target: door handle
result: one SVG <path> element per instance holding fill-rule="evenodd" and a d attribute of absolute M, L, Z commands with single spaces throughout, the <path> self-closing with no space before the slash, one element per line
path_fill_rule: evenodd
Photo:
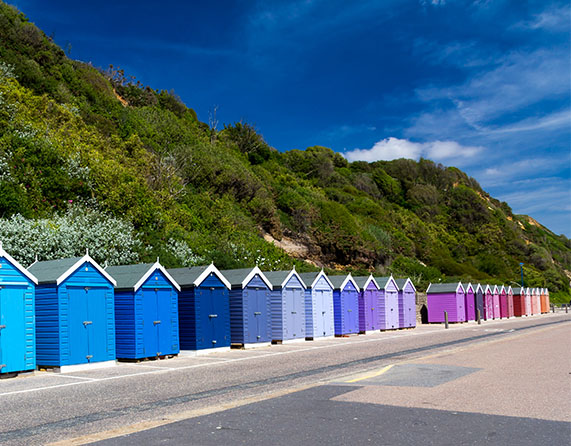
<path fill-rule="evenodd" d="M 254 312 L 254 315 L 258 316 L 256 315 L 260 315 L 263 313 L 259 312 Z"/>
<path fill-rule="evenodd" d="M 155 325 L 161 324 L 161 321 L 159 320 L 155 321 L 152 323 Z"/>
<path fill-rule="evenodd" d="M 216 318 L 219 316 L 216 314 L 211 314 L 210 313 L 209 318 Z"/>
<path fill-rule="evenodd" d="M 6 327 L 6 325 L 0 325 L 0 330 L 3 329 L 7 328 Z"/>
<path fill-rule="evenodd" d="M 93 324 L 92 323 L 92 321 L 83 321 L 83 325 L 85 326 Z"/>
<path fill-rule="evenodd" d="M 346 311 L 351 312 L 352 312 L 352 309 L 349 309 Z"/>
<path fill-rule="evenodd" d="M 297 312 L 293 311 L 292 310 L 291 314 L 297 314 Z"/>
<path fill-rule="evenodd" d="M 89 360 L 93 358 L 93 355 L 86 355 L 86 359 Z"/>

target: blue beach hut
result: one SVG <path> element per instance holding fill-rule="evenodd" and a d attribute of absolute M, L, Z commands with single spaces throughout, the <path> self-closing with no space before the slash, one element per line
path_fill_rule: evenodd
<path fill-rule="evenodd" d="M 0 241 L 0 374 L 32 370 L 36 367 L 34 310 L 35 287 L 37 280 L 35 276 L 28 271 L 4 250 Z"/>
<path fill-rule="evenodd" d="M 153 264 L 144 264 L 112 266 L 105 269 L 117 282 L 115 293 L 116 357 L 122 359 L 138 359 L 179 354 L 178 317 L 178 292 L 181 288 L 158 261 Z"/>
<path fill-rule="evenodd" d="M 398 289 L 398 304 L 399 324 L 399 328 L 411 328 L 416 327 L 416 289 L 410 278 L 402 279 L 395 279 Z"/>
<path fill-rule="evenodd" d="M 306 335 L 305 294 L 306 285 L 301 279 L 294 267 L 291 271 L 283 271 L 263 272 L 272 285 L 271 298 L 271 313 L 272 335 L 272 342 L 279 342 L 296 339 L 305 339 Z"/>
<path fill-rule="evenodd" d="M 27 270 L 38 278 L 36 290 L 36 345 L 38 366 L 58 367 L 62 370 L 67 366 L 114 361 L 116 357 L 115 341 L 114 292 L 116 281 L 87 254 L 81 257 L 35 262 Z"/>
<path fill-rule="evenodd" d="M 260 269 L 257 267 L 220 271 L 232 286 L 229 294 L 230 304 L 230 319 L 231 343 L 244 346 L 271 342 L 271 295 L 272 285 Z"/>
<path fill-rule="evenodd" d="M 335 332 L 335 336 L 340 336 L 359 333 L 359 294 L 360 288 L 350 274 L 346 275 L 328 276 L 333 286 L 334 318 Z"/>
<path fill-rule="evenodd" d="M 381 330 L 391 330 L 400 328 L 399 321 L 398 291 L 398 287 L 395 280 L 392 276 L 376 278 L 376 282 L 378 283 L 381 293 L 380 299 L 381 305 L 380 317 L 381 319 Z"/>
<path fill-rule="evenodd" d="M 333 285 L 322 270 L 318 272 L 300 273 L 299 276 L 306 285 L 305 296 L 306 332 L 306 339 L 310 340 L 321 337 L 329 337 L 334 336 L 334 321 L 333 298 Z"/>
<path fill-rule="evenodd" d="M 208 266 L 203 266 L 171 269 L 167 271 L 179 285 L 181 289 L 178 302 L 179 308 L 179 337 L 181 350 L 205 350 L 225 348 L 229 348 L 231 344 L 230 327 L 229 291 L 231 285 L 215 266 L 212 264 Z"/>

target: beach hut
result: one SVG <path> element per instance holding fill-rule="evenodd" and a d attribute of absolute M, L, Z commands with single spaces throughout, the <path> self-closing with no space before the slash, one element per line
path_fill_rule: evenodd
<path fill-rule="evenodd" d="M 229 291 L 231 285 L 215 266 L 211 265 L 169 269 L 168 272 L 180 287 L 178 302 L 179 312 L 179 328 L 180 350 L 188 350 L 204 352 L 213 349 L 229 349 L 231 344 L 230 327 Z"/>
<path fill-rule="evenodd" d="M 301 279 L 294 267 L 291 271 L 284 271 L 264 272 L 266 277 L 272 285 L 271 298 L 271 315 L 272 337 L 272 342 L 281 342 L 296 339 L 305 339 L 306 335 L 305 294 L 306 285 Z"/>
<path fill-rule="evenodd" d="M 480 320 L 485 319 L 484 300 L 484 289 L 480 283 L 479 282 L 475 288 L 476 315 L 476 321 L 478 316 L 478 311 L 480 316 Z"/>
<path fill-rule="evenodd" d="M 532 299 L 533 305 L 532 303 L 533 314 L 541 314 L 541 303 L 540 292 L 539 288 L 533 288 L 532 293 Z"/>
<path fill-rule="evenodd" d="M 381 310 L 380 314 L 381 320 L 381 330 L 391 330 L 400 328 L 399 323 L 398 287 L 395 280 L 392 276 L 386 277 L 379 277 L 375 279 L 381 291 Z"/>
<path fill-rule="evenodd" d="M 156 263 L 115 266 L 106 267 L 105 271 L 113 277 L 117 283 L 115 290 L 115 322 L 116 356 L 120 359 L 139 359 L 179 354 L 178 299 L 179 286 L 161 264 L 157 261 Z"/>
<path fill-rule="evenodd" d="M 358 294 L 359 314 L 359 333 L 365 333 L 366 331 L 379 330 L 380 328 L 380 290 L 372 275 L 364 276 L 353 277 L 360 290 Z"/>
<path fill-rule="evenodd" d="M 410 278 L 404 279 L 394 279 L 398 289 L 399 328 L 407 328 L 416 327 L 416 290 Z"/>
<path fill-rule="evenodd" d="M 528 287 L 526 288 L 525 289 L 525 300 L 524 298 L 525 304 L 525 315 L 527 316 L 531 316 L 532 314 L 531 292 L 531 291 L 529 287 Z"/>
<path fill-rule="evenodd" d="M 464 290 L 461 283 L 448 283 L 430 284 L 427 291 L 428 323 L 439 323 L 444 322 L 444 312 L 447 312 L 449 322 L 463 322 L 467 319 L 464 307 Z"/>
<path fill-rule="evenodd" d="M 500 317 L 503 318 L 508 318 L 508 308 L 507 291 L 506 287 L 503 285 L 500 287 L 498 287 L 498 291 L 500 307 Z"/>
<path fill-rule="evenodd" d="M 545 293 L 545 288 L 541 288 L 539 292 L 540 292 L 540 297 L 541 313 L 548 313 L 549 311 L 549 307 L 546 294 Z"/>
<path fill-rule="evenodd" d="M 35 287 L 38 282 L 36 277 L 28 271 L 5 251 L 0 242 L 0 374 L 25 371 L 35 369 L 36 363 L 36 347 L 34 318 L 35 310 Z"/>
<path fill-rule="evenodd" d="M 518 317 L 525 316 L 526 312 L 525 311 L 525 288 L 521 287 L 513 288 L 513 303 L 514 315 Z"/>
<path fill-rule="evenodd" d="M 511 318 L 515 316 L 514 311 L 514 309 L 513 290 L 511 286 L 508 286 L 507 290 L 508 318 Z"/>
<path fill-rule="evenodd" d="M 318 272 L 300 273 L 299 275 L 301 279 L 307 287 L 305 291 L 306 338 L 308 340 L 313 340 L 314 338 L 329 337 L 334 336 L 334 319 L 333 296 L 333 285 L 322 270 Z"/>
<path fill-rule="evenodd" d="M 484 289 L 484 303 L 485 319 L 488 320 L 494 319 L 493 306 L 493 290 L 491 286 L 490 285 L 486 285 Z"/>
<path fill-rule="evenodd" d="M 473 285 L 470 283 L 463 283 L 463 287 L 465 291 L 465 301 L 464 305 L 466 313 L 466 321 L 472 321 L 476 320 L 476 310 L 475 291 Z"/>
<path fill-rule="evenodd" d="M 333 285 L 334 319 L 335 335 L 340 336 L 359 333 L 359 300 L 358 296 L 360 289 L 350 274 L 346 275 L 328 276 Z"/>
<path fill-rule="evenodd" d="M 226 278 L 231 285 L 231 289 L 229 293 L 231 344 L 244 346 L 271 342 L 271 295 L 272 285 L 260 269 L 256 267 L 221 271 L 222 275 Z"/>
<path fill-rule="evenodd" d="M 501 318 L 500 303 L 500 288 L 496 285 L 495 284 L 492 288 L 492 292 L 493 306 L 492 310 L 494 319 L 498 319 Z"/>
<path fill-rule="evenodd" d="M 107 363 L 116 359 L 114 288 L 116 281 L 99 265 L 87 253 L 85 256 L 55 260 L 35 262 L 27 270 L 39 279 L 36 291 L 36 361 L 38 366 L 55 367 L 63 371 L 71 366 L 75 366 L 94 363 Z"/>
<path fill-rule="evenodd" d="M 549 310 L 550 306 L 550 298 L 548 289 L 546 288 L 545 290 L 546 302 L 548 310 Z"/>

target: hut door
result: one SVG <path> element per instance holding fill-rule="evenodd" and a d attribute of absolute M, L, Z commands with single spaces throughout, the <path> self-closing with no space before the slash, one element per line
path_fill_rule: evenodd
<path fill-rule="evenodd" d="M 398 328 L 398 293 L 394 291 L 388 291 L 387 294 L 388 298 L 387 300 L 389 308 L 388 309 L 388 328 L 395 329 L 393 328 Z"/>
<path fill-rule="evenodd" d="M 82 287 L 67 287 L 68 297 L 69 345 L 69 364 L 79 364 L 89 362 L 90 356 L 88 342 L 88 332 L 89 326 L 93 324 L 88 315 L 87 300 L 87 290 Z"/>
<path fill-rule="evenodd" d="M 267 291 L 263 288 L 249 288 L 244 291 L 244 299 L 247 300 L 248 316 L 247 324 L 248 324 L 247 342 L 252 343 L 267 341 L 267 309 Z"/>
<path fill-rule="evenodd" d="M 406 298 L 404 302 L 405 308 L 405 324 L 408 328 L 416 325 L 416 305 L 414 293 L 409 292 L 405 292 Z"/>
<path fill-rule="evenodd" d="M 323 290 L 314 290 L 315 294 L 316 318 L 316 325 L 314 328 L 314 336 L 326 336 L 327 317 L 326 292 Z"/>
<path fill-rule="evenodd" d="M 356 290 L 347 290 L 345 293 L 346 298 L 347 312 L 347 320 L 346 329 L 347 333 L 358 333 L 358 296 Z"/>
<path fill-rule="evenodd" d="M 22 287 L 6 286 L 0 287 L 0 373 L 12 371 L 20 371 L 26 369 L 26 339 L 24 302 L 26 289 Z"/>
<path fill-rule="evenodd" d="M 175 345 L 173 348 L 172 317 L 172 294 L 173 292 L 171 288 L 158 288 L 156 291 L 157 313 L 157 345 L 158 343 L 157 355 L 163 355 L 177 348 Z"/>
<path fill-rule="evenodd" d="M 366 320 L 369 319 L 368 323 L 366 325 L 366 329 L 371 330 L 379 329 L 379 307 L 375 301 L 376 293 L 372 290 L 365 290 L 365 298 L 366 310 L 368 310 L 368 314 Z"/>
<path fill-rule="evenodd" d="M 163 321 L 161 319 L 159 315 L 159 302 L 158 289 L 148 288 L 143 288 L 142 292 L 143 316 L 143 354 L 147 357 L 154 357 L 160 355 L 159 340 L 159 328 Z M 168 320 L 164 322 L 168 324 Z"/>

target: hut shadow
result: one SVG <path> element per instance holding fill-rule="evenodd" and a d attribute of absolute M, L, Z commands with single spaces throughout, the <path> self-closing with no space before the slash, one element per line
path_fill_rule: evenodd
<path fill-rule="evenodd" d="M 421 322 L 423 324 L 428 324 L 428 313 L 427 306 L 424 304 L 423 304 L 420 310 Z"/>

